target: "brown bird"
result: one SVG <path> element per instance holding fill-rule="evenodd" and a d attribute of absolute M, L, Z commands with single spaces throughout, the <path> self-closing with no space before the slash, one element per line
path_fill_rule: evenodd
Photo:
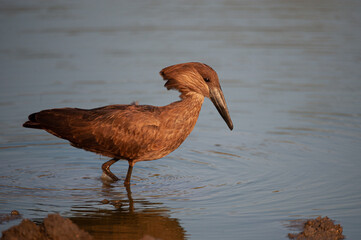
<path fill-rule="evenodd" d="M 160 107 L 148 105 L 112 105 L 91 109 L 64 108 L 45 110 L 29 115 L 29 120 L 22 125 L 27 128 L 42 129 L 58 137 L 68 140 L 72 146 L 113 158 L 102 165 L 102 169 L 105 174 L 115 181 L 120 180 L 108 169 L 111 165 L 121 159 L 128 161 L 129 167 L 124 184 L 129 185 L 133 167 L 136 162 L 159 159 L 167 155 L 179 147 L 194 128 L 205 97 L 210 98 L 231 131 L 233 126 L 218 78 L 217 74 L 212 68 L 205 64 L 196 62 L 190 62 L 170 66 L 163 69 L 160 74 L 166 82 L 164 86 L 168 89 L 174 89 L 179 91 L 181 100 Z"/>

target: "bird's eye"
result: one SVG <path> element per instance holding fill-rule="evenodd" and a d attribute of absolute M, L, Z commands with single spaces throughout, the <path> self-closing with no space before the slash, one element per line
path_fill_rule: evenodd
<path fill-rule="evenodd" d="M 210 79 L 208 78 L 204 78 L 205 83 L 206 82 L 210 82 Z"/>

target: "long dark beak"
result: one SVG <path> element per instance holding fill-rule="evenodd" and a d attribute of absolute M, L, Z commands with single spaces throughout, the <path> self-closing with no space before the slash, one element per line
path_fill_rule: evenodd
<path fill-rule="evenodd" d="M 213 103 L 224 120 L 228 126 L 231 131 L 233 129 L 233 125 L 227 106 L 222 90 L 219 88 L 210 88 L 210 98 Z"/>

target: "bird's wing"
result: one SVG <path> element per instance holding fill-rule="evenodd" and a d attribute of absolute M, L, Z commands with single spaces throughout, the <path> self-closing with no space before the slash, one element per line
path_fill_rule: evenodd
<path fill-rule="evenodd" d="M 156 140 L 159 133 L 160 127 L 159 113 L 157 108 L 155 107 L 143 105 L 139 106 L 135 105 L 131 105 L 125 110 L 120 110 L 110 111 L 106 114 L 102 115 L 95 120 L 95 124 L 100 124 L 100 126 L 93 127 L 93 135 L 96 136 L 96 142 L 103 146 L 109 146 L 111 152 L 117 152 L 119 157 L 129 159 L 135 159 L 140 156 L 144 155 L 144 153 L 151 151 L 153 145 Z"/>
<path fill-rule="evenodd" d="M 147 151 L 150 146 L 155 140 L 159 131 L 160 121 L 158 117 L 159 113 L 156 107 L 143 105 L 112 105 L 104 107 L 88 110 L 72 108 L 68 108 L 45 110 L 36 114 L 35 118 L 36 122 L 40 124 L 41 128 L 61 138 L 67 139 L 76 147 L 95 152 L 108 156 L 129 159 L 136 159 L 143 151 Z"/>

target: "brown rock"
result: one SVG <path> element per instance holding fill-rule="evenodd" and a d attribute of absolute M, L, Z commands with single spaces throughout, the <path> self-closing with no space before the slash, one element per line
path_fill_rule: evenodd
<path fill-rule="evenodd" d="M 66 218 L 62 218 L 59 214 L 51 214 L 45 219 L 42 225 L 38 226 L 33 222 L 25 218 L 19 225 L 11 227 L 7 230 L 3 231 L 3 235 L 1 240 L 90 240 L 94 238 L 88 233 L 81 229 L 70 220 Z"/>
<path fill-rule="evenodd" d="M 20 215 L 20 213 L 16 210 L 12 210 L 11 213 L 11 215 Z"/>
<path fill-rule="evenodd" d="M 315 219 L 311 219 L 306 221 L 304 225 L 303 230 L 301 233 L 297 234 L 293 234 L 289 233 L 288 236 L 290 239 L 303 240 L 339 240 L 344 239 L 344 236 L 342 235 L 343 229 L 340 225 L 340 224 L 335 225 L 333 220 L 332 220 L 326 216 L 326 217 L 323 218 L 319 217 Z"/>
<path fill-rule="evenodd" d="M 85 240 L 92 239 L 91 235 L 83 230 L 81 229 L 70 220 L 66 218 L 62 218 L 59 214 L 52 214 L 45 218 L 44 221 L 43 225 L 44 227 L 48 237 L 53 240 L 73 240 L 71 239 L 78 240 Z"/>
<path fill-rule="evenodd" d="M 15 226 L 12 227 L 7 230 L 3 231 L 1 240 L 45 240 L 47 239 L 44 233 L 41 231 L 40 227 L 31 221 L 27 219 L 24 219 L 19 225 Z"/>

